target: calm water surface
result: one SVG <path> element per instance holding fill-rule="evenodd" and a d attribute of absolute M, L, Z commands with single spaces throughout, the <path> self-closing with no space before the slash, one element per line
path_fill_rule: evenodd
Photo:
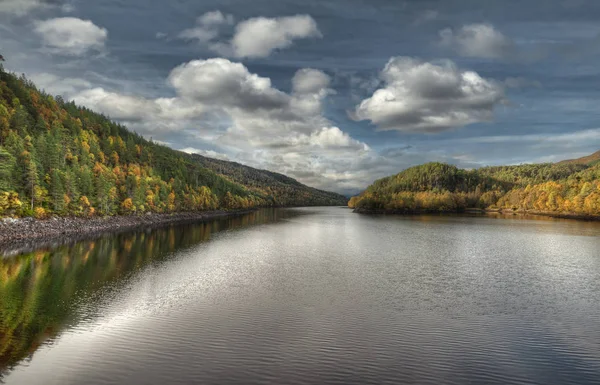
<path fill-rule="evenodd" d="M 11 384 L 287 384 L 600 384 L 600 224 L 564 220 L 450 216 L 380 217 L 362 216 L 342 208 L 312 208 L 265 210 L 242 217 L 152 231 L 121 234 L 0 259 L 0 382 Z"/>

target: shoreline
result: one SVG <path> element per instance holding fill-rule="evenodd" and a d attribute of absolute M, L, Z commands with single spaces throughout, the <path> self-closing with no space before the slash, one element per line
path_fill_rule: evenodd
<path fill-rule="evenodd" d="M 352 211 L 355 213 L 373 215 L 420 215 L 443 214 L 490 214 L 515 215 L 527 215 L 542 216 L 563 219 L 568 219 L 584 221 L 600 221 L 600 215 L 593 215 L 563 212 L 552 212 L 532 210 L 493 209 L 488 209 L 468 208 L 463 210 L 446 211 L 430 210 L 377 210 L 355 209 Z"/>
<path fill-rule="evenodd" d="M 13 255 L 36 248 L 60 244 L 98 237 L 107 234 L 112 234 L 131 231 L 152 229 L 172 225 L 203 222 L 219 218 L 237 216 L 257 211 L 257 209 L 245 209 L 247 210 L 225 211 L 188 212 L 164 214 L 155 213 L 140 215 L 86 218 L 76 217 L 57 217 L 41 220 L 30 218 L 11 219 L 11 218 L 0 219 L 0 256 Z"/>

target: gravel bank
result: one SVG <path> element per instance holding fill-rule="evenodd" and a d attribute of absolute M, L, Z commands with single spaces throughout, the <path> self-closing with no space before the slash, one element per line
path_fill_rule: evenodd
<path fill-rule="evenodd" d="M 0 220 L 0 255 L 12 254 L 41 246 L 94 237 L 106 233 L 110 233 L 141 229 L 153 228 L 176 224 L 206 221 L 214 218 L 246 214 L 255 210 L 245 210 L 241 211 L 222 211 L 164 214 L 150 214 L 135 216 L 124 216 L 93 218 L 67 218 L 57 217 L 45 220 L 38 220 L 31 218 L 12 219 L 8 218 Z"/>

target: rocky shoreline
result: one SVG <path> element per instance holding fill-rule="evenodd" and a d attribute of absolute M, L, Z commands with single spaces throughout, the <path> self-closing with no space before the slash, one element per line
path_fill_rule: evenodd
<path fill-rule="evenodd" d="M 61 243 L 94 237 L 107 233 L 112 233 L 161 227 L 171 225 L 207 221 L 215 218 L 247 214 L 256 210 L 241 210 L 235 211 L 187 212 L 168 214 L 153 214 L 126 216 L 88 218 L 70 217 L 56 217 L 44 220 L 39 220 L 32 218 L 24 218 L 14 219 L 10 218 L 0 219 L 0 252 L 7 254 L 14 254 L 17 250 L 22 251 L 46 245 Z"/>

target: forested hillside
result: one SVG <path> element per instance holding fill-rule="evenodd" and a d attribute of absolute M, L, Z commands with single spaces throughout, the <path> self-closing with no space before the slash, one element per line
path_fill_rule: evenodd
<path fill-rule="evenodd" d="M 366 211 L 426 212 L 445 211 L 462 211 L 468 208 L 503 209 L 584 215 L 600 215 L 600 164 L 596 163 L 567 162 L 555 164 L 537 164 L 513 166 L 487 167 L 474 170 L 463 170 L 451 165 L 439 163 L 431 163 L 407 169 L 399 174 L 378 180 L 370 186 L 360 195 L 351 199 L 348 206 Z"/>
<path fill-rule="evenodd" d="M 223 209 L 236 209 L 276 205 L 326 205 L 347 203 L 343 197 L 309 188 L 292 179 L 280 176 L 282 181 L 269 190 L 268 179 L 257 188 L 254 182 L 247 187 L 243 185 L 245 179 L 219 175 L 205 166 L 207 162 L 147 140 L 104 116 L 41 92 L 28 80 L 7 72 L 0 66 L 0 216 L 33 216 L 43 218 L 53 214 L 86 216 L 127 214 L 151 212 L 161 213 Z"/>
<path fill-rule="evenodd" d="M 600 151 L 598 151 L 593 154 L 581 158 L 566 160 L 559 163 L 563 164 L 576 164 L 593 165 L 599 163 L 600 163 Z"/>
<path fill-rule="evenodd" d="M 346 205 L 348 199 L 342 195 L 320 190 L 306 186 L 291 178 L 281 174 L 257 169 L 239 164 L 239 163 L 209 158 L 197 154 L 193 154 L 193 159 L 205 167 L 220 175 L 224 176 L 230 181 L 241 184 L 247 187 L 249 191 L 262 196 L 270 197 L 269 203 L 274 205 L 283 206 L 297 205 L 304 206 L 309 206 L 317 204 L 328 205 Z"/>

